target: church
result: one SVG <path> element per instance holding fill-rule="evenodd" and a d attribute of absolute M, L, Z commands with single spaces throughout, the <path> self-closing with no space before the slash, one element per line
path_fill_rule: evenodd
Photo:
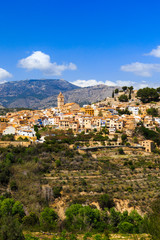
<path fill-rule="evenodd" d="M 71 112 L 75 113 L 79 112 L 80 108 L 79 104 L 75 103 L 68 103 L 64 104 L 64 97 L 62 93 L 60 92 L 57 98 L 57 106 L 60 111 L 68 113 Z"/>

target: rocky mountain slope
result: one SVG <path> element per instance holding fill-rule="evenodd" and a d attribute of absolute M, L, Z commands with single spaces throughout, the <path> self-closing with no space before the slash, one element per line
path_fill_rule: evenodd
<path fill-rule="evenodd" d="M 0 85 L 0 104 L 5 107 L 10 108 L 20 107 L 36 109 L 45 108 L 57 105 L 57 96 L 60 91 L 64 94 L 65 102 L 76 102 L 82 105 L 82 104 L 89 103 L 97 101 L 102 100 L 108 96 L 111 96 L 112 92 L 116 87 L 110 87 L 105 85 L 101 85 L 90 87 L 81 88 L 70 83 L 64 80 L 56 79 L 45 79 L 41 80 L 31 79 L 32 80 L 14 81 L 5 83 Z"/>

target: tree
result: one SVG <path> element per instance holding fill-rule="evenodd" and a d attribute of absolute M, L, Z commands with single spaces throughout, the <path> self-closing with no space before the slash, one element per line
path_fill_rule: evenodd
<path fill-rule="evenodd" d="M 14 135 L 12 134 L 6 134 L 8 135 L 3 135 L 1 139 L 3 141 L 15 141 Z"/>
<path fill-rule="evenodd" d="M 80 204 L 74 204 L 67 208 L 65 215 L 66 213 L 66 222 L 68 229 L 72 230 L 78 230 L 82 231 L 83 230 L 100 229 L 103 231 L 105 226 L 101 219 L 101 215 L 99 210 L 98 209 L 94 209 L 89 206 L 83 206 Z"/>
<path fill-rule="evenodd" d="M 123 86 L 122 89 L 124 92 L 126 91 L 128 87 L 127 86 Z"/>
<path fill-rule="evenodd" d="M 38 140 L 42 137 L 41 136 L 39 132 L 36 132 L 36 136 Z"/>
<path fill-rule="evenodd" d="M 108 194 L 104 194 L 100 196 L 99 202 L 100 206 L 102 209 L 107 208 L 109 209 L 113 207 L 114 205 L 113 198 L 112 200 Z"/>
<path fill-rule="evenodd" d="M 48 207 L 47 207 L 41 212 L 40 217 L 40 225 L 44 231 L 49 231 L 55 229 L 56 225 L 57 225 L 57 221 L 58 217 L 55 211 L 52 209 Z"/>
<path fill-rule="evenodd" d="M 120 102 L 128 102 L 128 98 L 127 95 L 124 94 L 120 96 L 119 99 Z"/>
<path fill-rule="evenodd" d="M 115 93 L 118 94 L 119 93 L 119 89 L 115 89 Z"/>
<path fill-rule="evenodd" d="M 123 148 L 119 148 L 118 150 L 119 154 L 123 155 L 124 153 Z"/>
<path fill-rule="evenodd" d="M 160 114 L 158 114 L 158 109 L 152 107 L 152 108 L 147 109 L 147 113 L 148 115 L 152 115 L 152 117 L 156 117 Z"/>
<path fill-rule="evenodd" d="M 36 125 L 34 125 L 34 131 L 37 132 L 38 132 L 38 126 Z"/>
<path fill-rule="evenodd" d="M 121 222 L 118 226 L 118 228 L 121 234 L 122 233 L 133 233 L 134 225 L 132 223 L 126 222 Z"/>
<path fill-rule="evenodd" d="M 25 215 L 24 211 L 23 206 L 19 201 L 15 201 L 11 198 L 7 198 L 2 201 L 1 200 L 0 207 L 0 214 L 2 217 L 13 216 L 19 217 L 18 218 L 20 221 Z"/>
<path fill-rule="evenodd" d="M 23 240 L 25 239 L 23 234 L 21 225 L 20 224 L 16 218 L 11 216 L 7 216 L 7 217 L 2 218 L 1 222 L 0 231 L 0 239 L 3 240 Z"/>
<path fill-rule="evenodd" d="M 134 88 L 133 87 L 133 86 L 129 87 L 128 88 L 130 92 L 131 93 Z"/>
<path fill-rule="evenodd" d="M 146 139 L 154 141 L 156 144 L 157 142 L 158 147 L 160 144 L 160 133 L 149 129 L 144 127 L 143 125 L 140 126 L 135 128 L 135 132 L 137 136 L 140 134 L 144 136 L 145 138 Z"/>
<path fill-rule="evenodd" d="M 147 231 L 151 234 L 153 240 L 157 240 L 160 239 L 160 197 L 156 197 L 158 198 L 153 202 L 151 206 L 151 210 L 148 215 L 146 219 L 145 220 L 145 227 Z"/>
<path fill-rule="evenodd" d="M 60 186 L 54 186 L 53 189 L 53 197 L 56 198 L 61 197 L 61 195 L 62 187 Z"/>
<path fill-rule="evenodd" d="M 38 126 L 36 125 L 34 125 L 34 131 L 36 132 L 36 136 L 38 140 L 42 137 L 41 136 L 39 132 Z"/>
<path fill-rule="evenodd" d="M 31 226 L 32 227 L 38 224 L 39 224 L 39 219 L 37 215 L 33 212 L 32 212 L 27 216 L 25 216 L 22 220 L 24 226 Z"/>
<path fill-rule="evenodd" d="M 114 231 L 117 231 L 118 229 L 118 224 L 120 223 L 121 217 L 121 213 L 117 211 L 113 208 L 111 208 L 110 213 L 110 221 Z"/>
<path fill-rule="evenodd" d="M 151 88 L 145 87 L 147 88 L 139 89 L 137 93 L 137 97 L 139 97 L 142 102 L 145 103 L 153 101 L 158 101 L 159 99 L 159 95 L 156 89 L 152 88 Z"/>
<path fill-rule="evenodd" d="M 125 108 L 125 110 L 122 110 L 118 109 L 118 114 L 121 115 L 125 114 L 130 115 L 132 113 L 127 109 L 129 108 Z"/>
<path fill-rule="evenodd" d="M 127 141 L 127 134 L 122 134 L 121 138 L 123 143 L 126 141 Z"/>
<path fill-rule="evenodd" d="M 160 93 L 160 87 L 158 87 L 157 90 L 158 93 Z"/>
<path fill-rule="evenodd" d="M 114 90 L 112 93 L 112 98 L 114 98 Z"/>

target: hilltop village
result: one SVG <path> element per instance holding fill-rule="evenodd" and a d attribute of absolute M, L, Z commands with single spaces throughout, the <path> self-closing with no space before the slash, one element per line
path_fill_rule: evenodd
<path fill-rule="evenodd" d="M 61 130 L 68 131 L 70 128 L 75 135 L 83 132 L 87 135 L 91 132 L 103 132 L 108 135 L 102 145 L 119 146 L 125 145 L 129 146 L 142 147 L 148 152 L 152 152 L 157 144 L 153 139 L 146 138 L 141 134 L 135 137 L 135 129 L 139 126 L 143 125 L 144 128 L 154 131 L 158 131 L 160 126 L 160 102 L 151 101 L 147 104 L 137 96 L 137 91 L 132 88 L 123 87 L 122 90 L 117 89 L 113 92 L 112 97 L 108 97 L 103 101 L 80 107 L 78 103 L 65 103 L 63 94 L 60 92 L 57 98 L 57 107 L 48 109 L 38 110 L 25 110 L 13 112 L 9 112 L 4 116 L 0 116 L 0 128 L 1 140 L 0 145 L 13 144 L 15 145 L 19 143 L 26 146 L 34 142 L 37 143 L 45 142 L 45 137 L 48 136 L 48 131 L 46 135 L 44 131 L 38 132 L 39 129 L 47 128 L 57 130 Z M 93 142 L 90 142 L 90 146 L 101 145 L 101 141 Z M 9 138 L 10 142 L 6 143 Z M 12 135 L 12 139 L 8 137 Z"/>
<path fill-rule="evenodd" d="M 0 153 L 1 157 L 0 166 L 0 191 L 1 195 L 0 206 L 0 212 L 6 216 L 6 208 L 9 216 L 11 208 L 6 206 L 13 206 L 12 210 L 15 217 L 19 216 L 24 231 L 32 234 L 37 238 L 26 238 L 27 240 L 36 239 L 41 235 L 43 239 L 47 239 L 45 233 L 61 234 L 62 232 L 81 234 L 86 232 L 105 234 L 109 237 L 84 238 L 93 240 L 128 239 L 129 234 L 139 234 L 138 239 L 151 239 L 149 234 L 155 234 L 148 228 L 158 220 L 156 207 L 153 213 L 157 218 L 152 219 L 152 212 L 159 196 L 160 188 L 160 99 L 160 89 L 147 88 L 136 90 L 124 86 L 113 90 L 112 97 L 107 97 L 103 101 L 81 106 L 76 103 L 66 103 L 62 92 L 57 97 L 57 107 L 39 110 L 31 110 L 11 111 L 0 117 Z M 59 237 L 54 240 L 79 240 L 83 238 L 65 238 Z M 125 239 L 122 234 L 127 234 Z"/>

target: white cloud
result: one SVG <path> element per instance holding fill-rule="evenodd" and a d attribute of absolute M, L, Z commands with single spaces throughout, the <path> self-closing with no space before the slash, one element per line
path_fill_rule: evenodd
<path fill-rule="evenodd" d="M 24 58 L 19 61 L 19 67 L 24 68 L 28 70 L 34 70 L 34 69 L 42 71 L 45 75 L 52 75 L 59 76 L 61 75 L 63 71 L 68 70 L 76 70 L 77 68 L 77 66 L 73 63 L 59 65 L 55 62 L 52 63 L 49 55 L 46 54 L 40 51 L 36 51 L 31 54 L 31 55 L 26 58 Z"/>
<path fill-rule="evenodd" d="M 138 85 L 138 89 L 141 88 L 149 87 L 149 84 L 145 83 L 139 83 Z M 151 85 L 150 86 L 151 88 Z"/>
<path fill-rule="evenodd" d="M 136 62 L 134 63 L 133 63 L 121 66 L 121 70 L 127 72 L 131 72 L 135 74 L 136 75 L 142 76 L 145 77 L 151 77 L 154 71 L 155 72 L 160 72 L 160 64 L 149 64 L 137 62 Z"/>
<path fill-rule="evenodd" d="M 116 82 L 111 81 L 107 80 L 106 80 L 104 84 L 106 84 L 108 86 L 117 86 Z"/>
<path fill-rule="evenodd" d="M 106 81 L 105 84 L 109 86 L 120 86 L 120 87 L 124 86 L 128 86 L 128 87 L 132 86 L 136 89 L 147 87 L 148 85 L 146 82 L 146 81 L 139 82 L 139 83 L 132 81 L 118 80 L 114 81 Z"/>
<path fill-rule="evenodd" d="M 124 81 L 120 80 L 112 81 L 106 80 L 104 84 L 108 86 L 131 86 L 135 84 L 135 82 L 131 81 Z"/>
<path fill-rule="evenodd" d="M 2 80 L 6 80 L 4 79 L 12 77 L 12 73 L 11 75 L 9 72 L 2 68 L 0 68 L 0 82 Z M 3 82 L 4 84 L 4 81 Z"/>
<path fill-rule="evenodd" d="M 159 47 L 158 45 L 156 49 L 152 49 L 150 53 L 146 54 L 143 55 L 147 56 L 148 56 L 148 55 L 160 58 L 160 44 Z"/>
<path fill-rule="evenodd" d="M 128 81 L 118 80 L 114 81 L 106 80 L 105 82 L 101 81 L 98 81 L 94 79 L 89 79 L 91 80 L 77 80 L 71 83 L 80 87 L 96 86 L 94 85 L 104 84 L 108 86 L 115 86 L 113 87 L 120 86 L 118 87 L 127 86 L 133 86 L 135 90 L 136 89 L 142 88 L 150 86 L 152 86 L 145 81 L 139 82 L 138 83 L 133 81 Z"/>
<path fill-rule="evenodd" d="M 94 79 L 89 79 L 91 80 L 77 80 L 73 82 L 72 83 L 72 84 L 82 87 L 94 86 L 97 85 L 104 84 L 108 86 L 130 86 L 135 84 L 135 82 L 129 81 L 124 81 L 120 80 L 114 81 L 106 80 L 105 82 L 101 81 L 98 81 Z"/>
<path fill-rule="evenodd" d="M 95 86 L 95 85 L 104 84 L 104 82 L 95 80 L 96 79 L 84 80 L 79 80 L 81 79 L 77 80 L 73 82 L 72 83 L 72 84 L 82 87 Z"/>
<path fill-rule="evenodd" d="M 136 83 L 132 81 L 127 81 L 117 80 L 116 83 L 117 86 L 132 86 Z"/>
<path fill-rule="evenodd" d="M 94 86 L 102 84 L 104 84 L 108 86 L 122 86 L 126 85 L 129 86 L 133 85 L 133 82 L 129 81 L 124 81 L 118 80 L 114 82 L 115 81 L 106 80 L 105 82 L 101 81 L 98 81 L 94 79 L 85 80 L 81 80 L 79 79 L 73 82 L 72 83 L 72 84 L 82 87 Z"/>

